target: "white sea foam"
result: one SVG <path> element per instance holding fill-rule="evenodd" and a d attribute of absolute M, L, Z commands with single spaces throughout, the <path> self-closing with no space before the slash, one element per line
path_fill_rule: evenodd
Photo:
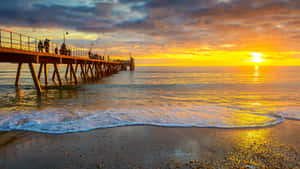
<path fill-rule="evenodd" d="M 12 114 L 0 116 L 0 131 L 22 130 L 45 133 L 58 134 L 77 132 L 92 130 L 92 129 L 118 127 L 122 126 L 145 125 L 167 127 L 199 127 L 222 128 L 235 128 L 258 127 L 262 127 L 279 124 L 285 120 L 282 118 L 273 114 L 261 114 L 253 112 L 236 112 L 231 108 L 222 106 L 208 105 L 196 105 L 198 106 L 186 107 L 167 107 L 145 108 L 140 108 L 132 109 L 128 108 L 118 109 L 109 109 L 101 111 L 95 111 L 91 112 L 79 110 L 53 109 L 49 109 L 40 111 L 28 112 L 19 112 Z"/>
<path fill-rule="evenodd" d="M 283 109 L 282 112 L 282 117 L 286 118 L 284 119 L 295 120 L 300 121 L 300 111 L 298 107 L 287 107 Z"/>

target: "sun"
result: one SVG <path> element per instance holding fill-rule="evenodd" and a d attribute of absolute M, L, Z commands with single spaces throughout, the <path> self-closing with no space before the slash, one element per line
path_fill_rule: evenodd
<path fill-rule="evenodd" d="M 261 62 L 266 61 L 262 58 L 263 54 L 255 52 L 251 52 L 250 54 L 252 57 L 251 61 L 249 62 L 259 63 L 263 63 Z"/>

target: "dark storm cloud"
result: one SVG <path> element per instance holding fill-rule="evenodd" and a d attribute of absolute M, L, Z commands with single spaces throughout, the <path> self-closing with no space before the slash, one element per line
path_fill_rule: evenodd
<path fill-rule="evenodd" d="M 99 32 L 104 31 L 109 28 L 113 28 L 113 26 L 118 24 L 122 22 L 132 21 L 143 17 L 137 6 L 133 4 L 128 7 L 126 3 L 120 4 L 119 3 L 107 2 L 96 3 L 92 6 L 73 6 L 57 4 L 53 4 L 51 5 L 42 3 L 38 1 L 10 0 L 1 1 L 0 14 L 0 23 L 4 25 L 13 26 L 22 26 L 45 27 L 56 27 L 69 28 L 86 31 Z M 123 8 L 129 8 L 130 11 L 126 11 L 127 9 L 124 10 Z M 130 16 L 130 12 L 137 16 Z M 66 4 L 68 3 L 66 0 Z"/>

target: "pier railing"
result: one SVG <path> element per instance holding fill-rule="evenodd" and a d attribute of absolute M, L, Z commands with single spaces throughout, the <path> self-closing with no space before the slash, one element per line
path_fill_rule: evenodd
<path fill-rule="evenodd" d="M 39 50 L 38 45 L 40 41 L 44 44 L 44 40 L 35 38 L 30 36 L 15 32 L 9 31 L 4 29 L 0 29 L 0 47 L 3 47 L 16 49 L 35 52 L 39 52 Z M 81 48 L 75 47 L 71 45 L 66 45 L 66 47 L 71 53 L 70 55 L 74 57 L 87 58 L 89 58 L 89 49 L 85 48 Z M 48 53 L 55 54 L 60 54 L 60 50 L 61 44 L 56 43 L 51 41 L 51 39 L 48 40 L 50 40 L 49 45 L 49 49 Z M 104 56 L 96 52 L 92 52 L 94 56 L 96 53 L 99 57 L 100 56 L 105 60 L 113 60 L 116 58 L 109 56 L 110 57 Z M 46 53 L 45 49 L 43 49 L 43 52 Z M 56 53 L 56 49 L 57 47 L 57 51 Z"/>

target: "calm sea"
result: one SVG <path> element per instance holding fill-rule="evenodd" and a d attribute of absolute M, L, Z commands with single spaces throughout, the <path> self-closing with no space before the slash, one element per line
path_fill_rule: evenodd
<path fill-rule="evenodd" d="M 0 131 L 23 130 L 47 133 L 64 133 L 84 131 L 100 128 L 117 127 L 131 125 L 152 125 L 166 127 L 205 127 L 228 128 L 255 127 L 262 127 L 282 123 L 285 119 L 300 120 L 300 67 L 265 67 L 261 66 L 237 67 L 137 67 L 135 72 L 125 71 L 93 83 L 85 83 L 78 86 L 69 86 L 62 89 L 51 89 L 41 95 L 37 95 L 27 65 L 24 66 L 21 82 L 22 85 L 20 91 L 14 87 L 14 83 L 16 72 L 16 65 L 10 64 L 0 64 Z"/>

